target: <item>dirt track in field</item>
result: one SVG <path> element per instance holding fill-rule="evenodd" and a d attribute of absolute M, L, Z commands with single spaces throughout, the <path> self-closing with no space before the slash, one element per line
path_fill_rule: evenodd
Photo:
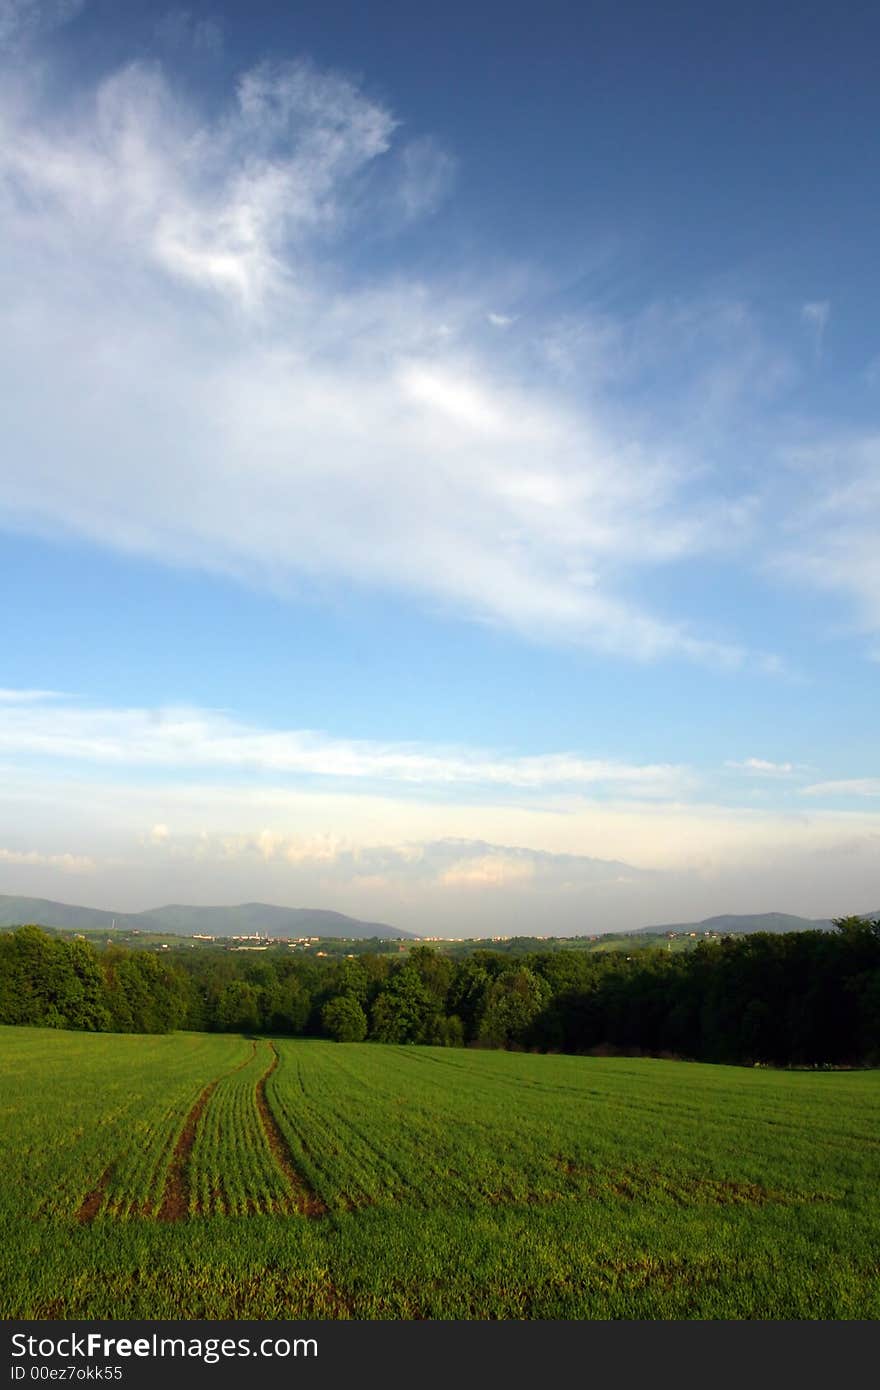
<path fill-rule="evenodd" d="M 192 1150 L 201 1116 L 215 1088 L 224 1077 L 218 1077 L 204 1088 L 188 1115 L 175 1147 L 166 1177 L 162 1203 L 156 1215 L 157 1221 L 168 1222 L 184 1219 L 189 1214 L 190 1186 L 188 1172 L 189 1158 Z M 225 1075 L 231 1075 L 249 1065 L 256 1053 L 257 1042 L 252 1040 L 252 1049 L 249 1056 Z"/>
<path fill-rule="evenodd" d="M 279 1064 L 279 1056 L 274 1044 L 269 1042 L 273 1057 L 270 1066 L 256 1084 L 256 1099 L 261 1120 L 268 1143 L 276 1162 L 284 1175 L 293 1193 L 297 1209 L 301 1214 L 311 1218 L 326 1216 L 328 1208 L 319 1195 L 311 1189 L 294 1165 L 288 1146 L 269 1107 L 265 1093 L 266 1083 Z"/>
<path fill-rule="evenodd" d="M 166 1177 L 162 1203 L 155 1219 L 163 1222 L 180 1220 L 187 1217 L 189 1210 L 190 1186 L 188 1172 L 188 1163 L 201 1116 L 220 1078 L 205 1087 L 188 1115 L 175 1147 Z"/>
<path fill-rule="evenodd" d="M 76 1218 L 80 1223 L 87 1224 L 94 1220 L 102 1206 L 112 1173 L 112 1164 L 104 1170 L 96 1187 L 89 1192 L 83 1200 L 76 1214 Z"/>
<path fill-rule="evenodd" d="M 189 1169 L 191 1155 L 202 1116 L 219 1082 L 225 1078 L 220 1075 L 205 1086 L 187 1115 L 177 1139 L 165 1178 L 161 1203 L 153 1219 L 165 1223 L 183 1220 L 190 1215 L 191 1188 Z M 273 1043 L 268 1042 L 272 1056 L 271 1063 L 255 1084 L 255 1098 L 261 1122 L 269 1148 L 290 1189 L 294 1211 L 311 1219 L 326 1216 L 329 1210 L 324 1201 L 310 1186 L 296 1167 L 289 1148 L 269 1106 L 266 1096 L 266 1083 L 279 1064 L 279 1055 Z M 76 1219 L 83 1224 L 91 1224 L 103 1209 L 114 1165 L 105 1168 L 97 1185 L 87 1193 L 76 1213 Z M 252 1040 L 252 1049 L 247 1058 L 224 1075 L 231 1075 L 249 1065 L 256 1054 L 257 1042 Z"/>

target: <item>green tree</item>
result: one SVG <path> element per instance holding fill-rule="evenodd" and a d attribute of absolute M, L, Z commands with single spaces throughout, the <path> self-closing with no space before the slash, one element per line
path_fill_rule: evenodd
<path fill-rule="evenodd" d="M 106 1030 L 111 1022 L 105 985 L 94 951 L 86 942 L 78 941 L 68 942 L 50 935 L 36 926 L 28 925 L 4 936 L 0 964 L 0 1022 L 90 1030 Z"/>
<path fill-rule="evenodd" d="M 849 940 L 870 939 L 880 940 L 880 919 L 873 920 L 854 915 L 833 919 L 833 924 L 839 933 Z"/>
<path fill-rule="evenodd" d="M 339 962 L 335 969 L 333 981 L 334 994 L 346 994 L 353 997 L 363 1006 L 367 1000 L 369 985 L 369 978 L 363 964 L 356 959 L 346 958 Z"/>
<path fill-rule="evenodd" d="M 503 972 L 490 987 L 479 1031 L 479 1040 L 492 1046 L 505 1047 L 526 1043 L 531 1026 L 550 998 L 551 992 L 548 983 L 526 966 Z"/>
<path fill-rule="evenodd" d="M 76 985 L 71 991 L 66 1009 L 67 1027 L 92 1031 L 105 1031 L 110 1028 L 111 1018 L 105 981 L 93 947 L 85 941 L 74 940 L 68 947 L 70 966 Z"/>
<path fill-rule="evenodd" d="M 371 1035 L 377 1042 L 404 1043 L 421 1041 L 426 1031 L 429 1031 L 437 1010 L 417 970 L 405 964 L 393 973 L 386 988 L 379 993 L 374 1002 L 372 1012 Z"/>
<path fill-rule="evenodd" d="M 353 994 L 342 994 L 334 997 L 324 1005 L 321 1016 L 323 1029 L 326 1034 L 338 1042 L 359 1042 L 365 1039 L 367 1032 L 367 1018 L 361 1005 Z"/>
<path fill-rule="evenodd" d="M 257 1030 L 260 1025 L 260 1004 L 259 995 L 256 987 L 243 980 L 234 980 L 224 986 L 217 1003 L 216 1014 L 216 1026 L 220 1031 L 233 1032 L 249 1032 Z"/>
<path fill-rule="evenodd" d="M 426 1031 L 423 1040 L 426 1044 L 434 1046 L 461 1047 L 465 1045 L 465 1035 L 464 1026 L 461 1019 L 456 1015 L 449 1015 L 437 1015 Z"/>
<path fill-rule="evenodd" d="M 270 1025 L 272 1031 L 296 1035 L 302 1034 L 306 1028 L 311 1007 L 311 997 L 307 988 L 301 980 L 291 973 L 279 981 L 273 998 L 274 1010 Z"/>
<path fill-rule="evenodd" d="M 448 993 L 448 1007 L 453 1014 L 461 1019 L 466 1039 L 473 1040 L 477 1038 L 491 983 L 491 976 L 483 964 L 471 958 L 465 960 L 458 965 Z"/>

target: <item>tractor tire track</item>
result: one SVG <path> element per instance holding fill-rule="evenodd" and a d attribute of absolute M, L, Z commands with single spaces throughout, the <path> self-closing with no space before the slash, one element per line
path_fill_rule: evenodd
<path fill-rule="evenodd" d="M 189 1159 L 202 1113 L 218 1083 L 219 1078 L 206 1085 L 188 1115 L 177 1141 L 166 1176 L 162 1202 L 155 1218 L 162 1223 L 184 1219 L 189 1213 L 190 1185 L 188 1169 Z"/>
<path fill-rule="evenodd" d="M 273 1043 L 268 1043 L 273 1055 L 271 1063 L 256 1084 L 256 1102 L 268 1145 L 278 1166 L 290 1187 L 299 1213 L 310 1218 L 319 1218 L 328 1215 L 327 1205 L 319 1195 L 310 1187 L 294 1164 L 289 1147 L 270 1109 L 265 1092 L 267 1081 L 280 1063 L 280 1057 Z"/>
<path fill-rule="evenodd" d="M 87 1193 L 76 1213 L 76 1220 L 82 1224 L 90 1224 L 97 1216 L 103 1205 L 113 1170 L 112 1163 L 104 1171 L 96 1187 Z"/>
<path fill-rule="evenodd" d="M 251 1053 L 244 1061 L 211 1082 L 203 1089 L 187 1117 L 176 1144 L 166 1176 L 162 1202 L 155 1219 L 161 1222 L 169 1222 L 184 1219 L 189 1213 L 191 1186 L 189 1179 L 189 1160 L 202 1114 L 219 1082 L 227 1075 L 231 1075 L 249 1065 L 256 1053 L 256 1041 L 252 1041 Z"/>

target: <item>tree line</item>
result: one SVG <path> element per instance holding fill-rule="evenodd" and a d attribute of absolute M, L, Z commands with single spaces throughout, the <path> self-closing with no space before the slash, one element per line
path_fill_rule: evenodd
<path fill-rule="evenodd" d="M 686 955 L 646 948 L 629 958 L 621 952 L 536 951 L 517 957 L 482 948 L 459 960 L 420 944 L 399 957 L 377 954 L 324 960 L 268 952 L 257 960 L 226 952 L 168 956 L 114 945 L 100 951 L 84 940 L 66 940 L 29 925 L 0 935 L 0 1023 L 118 1032 L 221 1031 L 329 1037 L 336 1040 L 528 1049 L 576 1053 L 612 1050 L 737 1064 L 804 1065 L 880 1065 L 880 920 L 838 919 L 833 932 L 760 933 L 703 942 Z"/>

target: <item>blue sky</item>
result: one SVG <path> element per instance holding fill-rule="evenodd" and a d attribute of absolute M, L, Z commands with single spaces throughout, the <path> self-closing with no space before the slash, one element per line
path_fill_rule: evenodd
<path fill-rule="evenodd" d="M 732 911 L 855 912 L 880 904 L 880 766 L 876 722 L 880 643 L 880 340 L 875 263 L 880 196 L 870 149 L 880 110 L 873 63 L 880 21 L 869 6 L 849 6 L 845 25 L 824 5 L 580 5 L 192 4 L 186 8 L 70 0 L 0 0 L 0 387 L 4 425 L 0 469 L 4 635 L 0 688 L 0 889 L 118 908 L 259 899 L 331 907 L 423 932 L 595 931 Z"/>

